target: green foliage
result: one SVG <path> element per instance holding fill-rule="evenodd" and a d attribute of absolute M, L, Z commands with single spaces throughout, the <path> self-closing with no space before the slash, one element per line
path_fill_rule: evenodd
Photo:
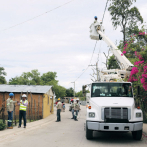
<path fill-rule="evenodd" d="M 6 70 L 2 67 L 0 67 L 0 84 L 6 84 L 7 83 L 5 77 L 3 77 L 7 75 L 5 71 L 3 70 Z"/>
<path fill-rule="evenodd" d="M 9 82 L 10 85 L 51 85 L 53 86 L 53 90 L 55 93 L 57 98 L 66 96 L 66 89 L 58 84 L 58 81 L 56 80 L 57 76 L 57 73 L 55 72 L 51 72 L 43 73 L 41 77 L 40 74 L 40 72 L 36 69 L 29 72 L 23 72 L 21 76 L 20 77 L 16 76 L 16 77 L 10 79 Z"/>
<path fill-rule="evenodd" d="M 112 23 L 115 29 L 120 26 L 121 26 L 123 34 L 123 42 L 125 42 L 126 38 L 126 32 L 127 28 L 131 28 L 137 24 L 138 22 L 143 23 L 143 19 L 137 7 L 131 7 L 134 1 L 135 2 L 137 1 L 135 0 L 111 0 L 111 3 L 108 9 L 108 12 L 109 10 L 111 17 L 112 15 L 111 21 L 112 19 Z"/>
<path fill-rule="evenodd" d="M 79 97 L 80 101 L 85 101 L 86 99 L 86 97 L 80 97 L 80 99 Z"/>
<path fill-rule="evenodd" d="M 74 89 L 72 87 L 68 89 L 66 89 L 66 97 L 73 97 L 74 95 Z"/>
<path fill-rule="evenodd" d="M 108 69 L 120 69 L 120 68 L 116 60 L 115 61 L 115 56 L 113 55 L 109 57 L 111 58 L 108 59 Z"/>
<path fill-rule="evenodd" d="M 57 76 L 57 73 L 55 72 L 46 72 L 48 73 L 44 73 L 41 77 L 41 84 L 44 85 L 48 84 L 49 82 L 54 81 L 54 84 L 57 84 L 58 82 L 59 81 L 55 80 Z"/>
<path fill-rule="evenodd" d="M 23 72 L 21 76 L 20 77 L 16 76 L 15 78 L 11 78 L 9 81 L 9 84 L 12 85 L 17 85 L 15 84 L 20 85 L 40 85 L 41 83 L 40 74 L 36 68 L 35 70 L 33 70 L 30 72 Z"/>
<path fill-rule="evenodd" d="M 76 93 L 76 97 L 83 97 L 83 95 L 82 91 L 80 91 Z"/>
<path fill-rule="evenodd" d="M 0 122 L 0 130 L 4 130 L 6 128 L 6 124 L 1 121 Z"/>

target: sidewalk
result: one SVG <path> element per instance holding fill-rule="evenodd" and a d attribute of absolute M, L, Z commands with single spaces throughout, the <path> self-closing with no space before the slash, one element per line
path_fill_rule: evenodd
<path fill-rule="evenodd" d="M 7 138 L 11 137 L 24 133 L 34 130 L 38 128 L 40 128 L 45 125 L 49 125 L 48 124 L 55 121 L 56 119 L 56 114 L 51 114 L 51 115 L 44 119 L 43 119 L 29 123 L 28 122 L 26 128 L 23 128 L 23 123 L 21 128 L 18 128 L 18 126 L 13 127 L 13 129 L 8 129 L 1 131 L 0 132 L 0 143 L 2 140 L 9 139 Z"/>

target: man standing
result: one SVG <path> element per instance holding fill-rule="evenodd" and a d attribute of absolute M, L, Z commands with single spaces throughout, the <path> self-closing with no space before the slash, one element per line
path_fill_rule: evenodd
<path fill-rule="evenodd" d="M 26 111 L 28 103 L 27 99 L 26 101 L 27 96 L 24 94 L 22 95 L 22 99 L 19 104 L 18 102 L 18 105 L 20 105 L 19 114 L 19 124 L 18 128 L 22 127 L 21 126 L 21 122 L 23 117 L 24 123 L 24 128 L 26 128 Z"/>
<path fill-rule="evenodd" d="M 80 106 L 78 102 L 79 102 L 79 99 L 77 99 L 75 104 L 74 105 L 74 111 L 76 114 L 74 116 L 74 120 L 77 121 L 79 121 L 77 119 L 78 113 L 80 109 Z"/>
<path fill-rule="evenodd" d="M 60 98 L 58 98 L 58 102 L 56 106 L 57 108 L 57 121 L 55 122 L 57 122 L 61 121 L 61 117 L 60 114 L 62 107 L 62 103 L 60 102 Z"/>
<path fill-rule="evenodd" d="M 14 101 L 12 100 L 14 96 L 14 95 L 15 94 L 11 93 L 10 92 L 9 97 L 6 102 L 7 104 L 8 120 L 8 127 L 6 128 L 11 129 L 13 129 L 12 122 L 13 116 L 14 104 L 18 101 Z"/>
<path fill-rule="evenodd" d="M 72 98 L 71 102 L 71 106 L 69 107 L 71 107 L 72 117 L 71 119 L 74 119 L 74 102 Z"/>

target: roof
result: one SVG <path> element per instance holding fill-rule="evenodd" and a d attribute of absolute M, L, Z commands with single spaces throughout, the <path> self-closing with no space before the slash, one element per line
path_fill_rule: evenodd
<path fill-rule="evenodd" d="M 39 93 L 45 93 L 49 91 L 52 87 L 53 86 L 49 86 L 35 85 L 6 85 L 2 84 L 1 86 L 0 84 L 0 92 L 24 92 Z"/>

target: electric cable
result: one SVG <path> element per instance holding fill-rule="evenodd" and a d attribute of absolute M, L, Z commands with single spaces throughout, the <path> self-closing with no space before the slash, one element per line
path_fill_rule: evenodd
<path fill-rule="evenodd" d="M 104 12 L 102 20 L 102 25 L 103 23 L 103 22 L 106 10 L 107 6 L 109 0 L 107 0 Z"/>
<path fill-rule="evenodd" d="M 107 2 L 106 2 L 106 6 L 105 5 L 104 14 L 103 13 L 102 24 L 103 24 L 103 20 L 104 20 L 105 12 L 106 12 L 107 4 L 108 4 L 108 0 L 107 0 Z M 93 56 L 97 44 L 97 39 L 95 44 L 94 49 L 90 60 L 90 63 L 91 63 Z M 89 67 L 88 65 L 87 67 L 82 74 L 80 74 L 80 76 L 74 82 L 77 81 L 87 70 Z M 100 58 L 98 57 L 98 58 Z M 98 56 L 99 56 L 99 55 Z"/>
<path fill-rule="evenodd" d="M 21 25 L 25 23 L 33 20 L 44 15 L 53 11 L 68 4 L 72 2 L 73 1 L 75 0 L 70 0 L 72 1 L 69 1 L 59 6 L 45 12 L 36 16 L 31 18 L 27 20 L 12 26 L 5 29 L 1 30 L 0 31 L 6 31 L 7 30 L 15 27 Z"/>

